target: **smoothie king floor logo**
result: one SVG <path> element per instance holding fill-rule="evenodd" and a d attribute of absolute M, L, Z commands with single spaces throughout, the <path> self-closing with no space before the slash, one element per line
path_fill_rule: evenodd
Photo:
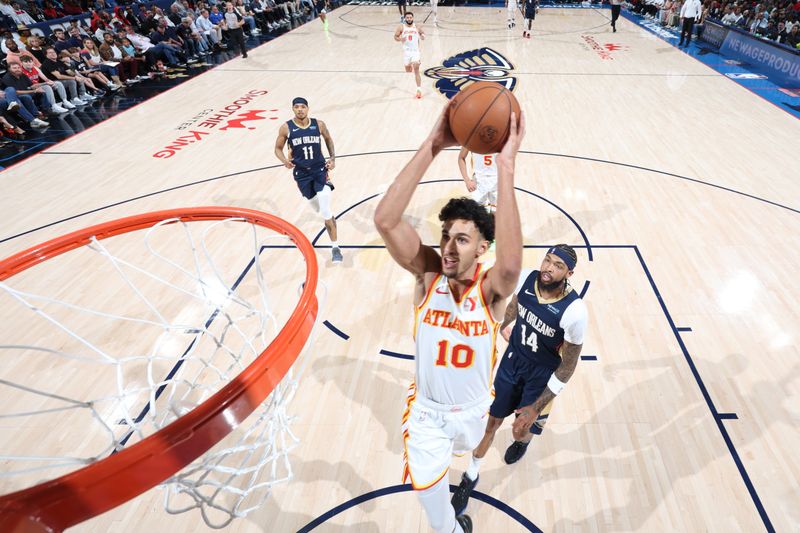
<path fill-rule="evenodd" d="M 629 50 L 629 46 L 615 43 L 600 43 L 590 35 L 580 35 L 586 44 L 582 45 L 585 49 L 594 51 L 602 60 L 613 60 L 615 52 L 625 51 L 625 52 Z"/>
<path fill-rule="evenodd" d="M 217 135 L 234 130 L 255 130 L 258 123 L 263 120 L 277 120 L 277 109 L 247 109 L 257 97 L 268 94 L 268 90 L 251 90 L 220 109 L 205 109 L 199 112 L 190 119 L 182 123 L 175 128 L 183 133 L 151 155 L 155 158 L 167 159 L 193 144 L 206 140 L 211 135 Z"/>
<path fill-rule="evenodd" d="M 492 81 L 502 84 L 509 90 L 514 90 L 517 79 L 510 74 L 514 69 L 513 65 L 499 53 L 491 48 L 485 47 L 457 54 L 443 61 L 442 65 L 427 69 L 424 73 L 427 77 L 437 80 L 435 86 L 439 92 L 450 99 L 462 89 L 476 81 Z"/>

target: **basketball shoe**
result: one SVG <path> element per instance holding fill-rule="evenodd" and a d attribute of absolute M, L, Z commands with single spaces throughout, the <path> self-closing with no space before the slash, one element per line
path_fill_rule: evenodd
<path fill-rule="evenodd" d="M 456 517 L 456 520 L 461 527 L 465 533 L 473 533 L 473 527 L 471 518 L 467 515 L 461 515 Z"/>
<path fill-rule="evenodd" d="M 521 459 L 524 455 L 530 442 L 526 443 L 518 441 L 514 441 L 508 448 L 505 453 L 504 458 L 505 463 L 510 465 L 515 463 Z"/>
<path fill-rule="evenodd" d="M 466 509 L 471 493 L 477 484 L 479 479 L 478 475 L 475 480 L 470 480 L 465 471 L 462 475 L 461 482 L 454 492 L 451 499 L 451 503 L 457 516 L 463 515 Z"/>

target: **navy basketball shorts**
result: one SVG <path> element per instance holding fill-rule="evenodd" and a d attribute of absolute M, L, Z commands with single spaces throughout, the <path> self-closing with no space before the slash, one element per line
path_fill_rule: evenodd
<path fill-rule="evenodd" d="M 535 5 L 526 4 L 524 12 L 524 18 L 534 20 L 536 15 L 536 10 Z"/>
<path fill-rule="evenodd" d="M 324 167 L 320 170 L 314 171 L 300 170 L 296 170 L 294 174 L 294 178 L 301 193 L 306 199 L 310 200 L 314 198 L 319 191 L 326 185 L 328 173 Z"/>
<path fill-rule="evenodd" d="M 539 397 L 544 390 L 554 370 L 536 363 L 507 349 L 503 356 L 495 376 L 494 385 L 495 397 L 488 414 L 496 418 L 502 419 L 514 413 L 516 409 L 533 404 Z M 537 423 L 531 426 L 531 433 L 541 433 L 541 428 L 549 413 L 552 402 L 542 410 L 537 419 Z"/>

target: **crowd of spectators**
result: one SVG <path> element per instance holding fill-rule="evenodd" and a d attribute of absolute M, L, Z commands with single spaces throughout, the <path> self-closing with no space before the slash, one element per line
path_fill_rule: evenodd
<path fill-rule="evenodd" d="M 203 62 L 209 55 L 232 48 L 247 58 L 245 41 L 248 37 L 284 31 L 318 16 L 313 0 L 176 0 L 171 4 L 164 2 L 136 3 L 113 0 L 0 0 L 0 135 L 14 136 L 24 134 L 27 128 L 40 129 L 49 127 L 48 116 L 58 116 L 111 94 L 126 86 L 162 76 L 170 69 L 188 69 Z M 45 25 L 45 32 L 40 22 L 54 21 Z"/>
<path fill-rule="evenodd" d="M 794 49 L 800 49 L 800 0 L 703 0 L 702 5 L 702 13 L 698 21 L 701 32 L 704 19 L 710 18 L 729 26 L 738 28 L 760 38 L 771 40 Z M 677 27 L 680 23 L 680 14 L 683 0 L 630 0 L 629 8 L 633 11 L 668 27 Z"/>

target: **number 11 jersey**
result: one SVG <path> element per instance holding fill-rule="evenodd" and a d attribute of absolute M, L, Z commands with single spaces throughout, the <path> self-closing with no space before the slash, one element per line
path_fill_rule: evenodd
<path fill-rule="evenodd" d="M 322 153 L 321 146 L 321 135 L 317 119 L 311 118 L 308 126 L 304 128 L 297 125 L 293 120 L 288 120 L 287 125 L 289 130 L 288 141 L 291 150 L 292 162 L 295 166 L 294 173 L 296 177 L 308 174 L 314 174 L 325 170 L 325 159 Z"/>

